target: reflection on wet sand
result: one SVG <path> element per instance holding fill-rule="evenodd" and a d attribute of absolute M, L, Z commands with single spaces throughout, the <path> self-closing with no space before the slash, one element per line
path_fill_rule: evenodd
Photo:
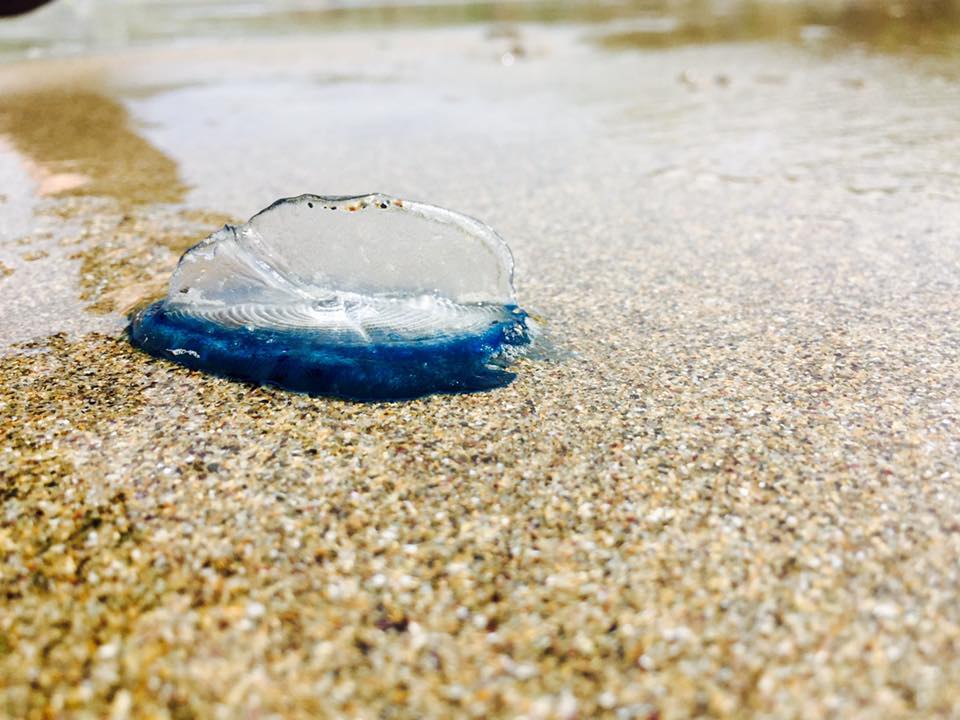
<path fill-rule="evenodd" d="M 17 263 L 22 276 L 16 287 L 43 287 L 43 293 L 25 293 L 9 287 L 11 307 L 27 304 L 32 317 L 50 317 L 28 328 L 29 334 L 12 328 L 8 341 L 41 336 L 83 323 L 85 312 L 120 313 L 161 292 L 163 282 L 182 251 L 229 218 L 168 205 L 183 203 L 187 188 L 180 179 L 176 162 L 135 132 L 125 106 L 102 91 L 41 84 L 41 89 L 0 95 L 0 139 L 6 140 L 18 152 L 40 195 L 48 198 L 38 209 L 38 218 L 28 238 L 31 247 L 18 255 L 20 261 L 31 261 L 29 266 Z"/>
<path fill-rule="evenodd" d="M 42 194 L 112 197 L 127 205 L 181 202 L 187 189 L 179 179 L 176 163 L 131 129 L 127 111 L 119 102 L 97 92 L 64 88 L 48 88 L 30 92 L 21 92 L 0 96 L 0 133 L 6 134 L 17 150 L 28 159 Z"/>

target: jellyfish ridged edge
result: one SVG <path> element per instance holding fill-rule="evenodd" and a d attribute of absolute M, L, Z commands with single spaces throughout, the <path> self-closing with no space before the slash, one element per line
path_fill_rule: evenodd
<path fill-rule="evenodd" d="M 271 330 L 260 328 L 229 327 L 168 312 L 160 301 L 137 313 L 126 330 L 132 343 L 150 355 L 214 375 L 258 384 L 271 385 L 296 392 L 358 400 L 401 400 L 439 393 L 458 393 L 488 390 L 507 386 L 516 376 L 506 368 L 531 340 L 527 314 L 515 306 L 503 308 L 509 318 L 493 324 L 483 334 L 447 335 L 415 342 L 384 342 L 366 345 L 336 343 L 310 330 Z"/>

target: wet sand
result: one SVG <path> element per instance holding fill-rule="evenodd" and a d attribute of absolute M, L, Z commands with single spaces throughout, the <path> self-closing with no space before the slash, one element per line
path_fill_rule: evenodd
<path fill-rule="evenodd" d="M 17 717 L 954 717 L 960 708 L 960 547 L 957 426 L 960 383 L 959 111 L 950 56 L 884 53 L 798 33 L 793 41 L 659 45 L 626 39 L 624 26 L 482 24 L 465 27 L 361 32 L 129 50 L 0 66 L 1 301 L 18 311 L 0 320 L 0 503 L 0 714 Z M 123 311 L 158 295 L 180 251 L 229 218 L 244 218 L 282 195 L 374 191 L 438 202 L 489 221 L 515 250 L 520 303 L 543 316 L 562 359 L 521 362 L 516 382 L 492 393 L 358 405 L 228 382 L 151 359 L 123 339 Z M 46 133 L 49 114 L 72 119 Z"/>

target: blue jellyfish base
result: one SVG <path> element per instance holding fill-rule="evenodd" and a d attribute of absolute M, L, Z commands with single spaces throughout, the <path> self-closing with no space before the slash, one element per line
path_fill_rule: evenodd
<path fill-rule="evenodd" d="M 524 311 L 508 306 L 512 319 L 496 322 L 480 334 L 441 336 L 429 340 L 380 342 L 360 345 L 342 343 L 321 333 L 297 329 L 271 329 L 230 327 L 166 311 L 163 302 L 157 302 L 136 315 L 127 329 L 131 342 L 155 357 L 170 360 L 190 368 L 244 381 L 272 385 L 298 392 L 360 400 L 400 400 L 431 394 L 479 391 L 507 386 L 516 376 L 502 367 L 507 349 L 530 344 Z"/>

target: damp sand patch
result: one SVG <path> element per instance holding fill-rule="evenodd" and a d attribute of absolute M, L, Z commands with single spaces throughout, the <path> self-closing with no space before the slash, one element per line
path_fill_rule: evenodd
<path fill-rule="evenodd" d="M 89 233 L 97 238 L 70 257 L 80 261 L 79 276 L 80 299 L 88 303 L 87 310 L 97 314 L 117 313 L 126 314 L 163 294 L 169 275 L 181 254 L 203 236 L 205 227 L 231 222 L 232 218 L 222 213 L 155 207 L 138 209 L 124 213 L 116 210 L 110 215 L 101 214 L 85 224 L 90 227 Z M 109 229 L 102 229 L 103 224 L 110 224 Z"/>

